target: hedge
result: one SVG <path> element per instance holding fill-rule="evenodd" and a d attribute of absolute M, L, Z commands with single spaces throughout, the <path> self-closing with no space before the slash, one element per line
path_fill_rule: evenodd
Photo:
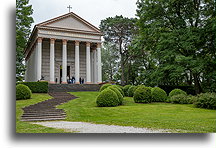
<path fill-rule="evenodd" d="M 193 86 L 183 86 L 169 85 L 160 85 L 157 87 L 160 87 L 162 89 L 168 94 L 174 89 L 180 89 L 186 92 L 187 94 L 196 95 L 195 90 Z"/>
<path fill-rule="evenodd" d="M 134 98 L 134 102 L 137 103 L 151 103 L 152 101 L 151 93 L 151 89 L 148 87 L 143 86 L 139 86 L 135 91 L 134 93 L 134 97 L 132 98 Z"/>
<path fill-rule="evenodd" d="M 31 91 L 28 86 L 22 84 L 18 84 L 17 86 L 16 84 L 16 99 L 19 100 L 24 100 L 32 98 L 31 97 L 32 92 Z"/>
<path fill-rule="evenodd" d="M 97 98 L 96 103 L 98 107 L 111 107 L 118 106 L 119 104 L 119 100 L 117 94 L 112 90 L 108 88 L 109 89 L 106 89 L 101 92 L 100 93 L 98 97 Z"/>
<path fill-rule="evenodd" d="M 33 93 L 47 93 L 48 91 L 48 82 L 46 81 L 41 81 L 39 82 L 17 82 L 17 86 L 19 84 L 23 84 L 29 87 L 29 88 L 32 92 Z"/>
<path fill-rule="evenodd" d="M 200 108 L 213 109 L 215 110 L 216 108 L 216 94 L 214 93 L 202 93 L 198 95 L 197 98 L 194 103 L 196 107 Z"/>
<path fill-rule="evenodd" d="M 175 89 L 173 90 L 169 93 L 169 97 L 170 97 L 181 94 L 186 95 L 188 94 L 184 91 L 180 89 Z"/>
<path fill-rule="evenodd" d="M 100 88 L 100 92 L 101 92 L 110 86 L 112 86 L 112 84 L 106 83 L 108 84 L 103 84 Z"/>
<path fill-rule="evenodd" d="M 128 92 L 129 88 L 133 85 L 126 85 L 123 87 L 124 95 L 127 96 L 128 96 Z"/>
<path fill-rule="evenodd" d="M 151 89 L 152 101 L 155 102 L 165 102 L 167 100 L 167 96 L 166 92 L 162 89 L 158 87 L 155 87 Z"/>
<path fill-rule="evenodd" d="M 113 86 L 111 86 L 106 89 L 110 89 L 115 92 L 118 97 L 119 103 L 118 105 L 122 105 L 123 101 L 123 96 L 117 88 Z"/>

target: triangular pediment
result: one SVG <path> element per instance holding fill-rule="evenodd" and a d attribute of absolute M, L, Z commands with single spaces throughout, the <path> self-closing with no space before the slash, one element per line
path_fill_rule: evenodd
<path fill-rule="evenodd" d="M 71 12 L 72 13 L 69 13 L 65 15 L 52 19 L 42 23 L 38 24 L 38 26 L 51 27 L 56 28 L 69 29 L 85 31 L 94 32 L 100 33 L 100 30 L 80 17 L 75 14 Z"/>

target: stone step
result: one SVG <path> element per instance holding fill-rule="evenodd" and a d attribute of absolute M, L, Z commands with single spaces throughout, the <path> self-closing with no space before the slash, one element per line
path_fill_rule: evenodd
<path fill-rule="evenodd" d="M 44 116 L 66 116 L 66 114 L 51 114 L 47 113 L 41 114 L 34 114 L 30 113 L 32 114 L 26 113 L 25 113 L 21 116 L 24 117 L 31 117 Z"/>
<path fill-rule="evenodd" d="M 50 118 L 44 119 L 46 118 L 36 119 L 21 119 L 21 121 L 26 121 L 30 122 L 37 121 L 45 121 L 58 120 L 64 120 L 66 118 L 61 118 L 63 117 L 59 118 Z"/>
<path fill-rule="evenodd" d="M 49 92 L 67 92 L 82 91 L 99 91 L 99 90 L 101 86 L 102 85 L 94 84 L 49 84 L 48 88 Z"/>
<path fill-rule="evenodd" d="M 22 119 L 44 119 L 57 118 L 63 118 L 64 120 L 65 116 L 32 116 L 24 117 L 26 116 L 23 117 L 22 115 Z"/>

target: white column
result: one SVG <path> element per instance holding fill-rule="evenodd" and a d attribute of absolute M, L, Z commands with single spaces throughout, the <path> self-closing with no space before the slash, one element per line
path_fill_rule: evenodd
<path fill-rule="evenodd" d="M 87 84 L 91 83 L 91 70 L 90 63 L 91 65 L 90 56 L 90 44 L 88 41 L 86 44 L 86 82 Z"/>
<path fill-rule="evenodd" d="M 67 84 L 67 40 L 63 40 L 62 56 L 62 84 Z"/>
<path fill-rule="evenodd" d="M 101 62 L 101 43 L 97 43 L 97 76 L 98 80 L 97 78 L 98 82 L 97 80 L 98 83 L 102 83 L 102 75 Z"/>
<path fill-rule="evenodd" d="M 79 77 L 80 70 L 79 57 L 79 41 L 75 41 L 75 78 L 76 84 L 79 84 L 79 79 L 80 75 Z"/>
<path fill-rule="evenodd" d="M 55 78 L 54 73 L 55 73 L 54 69 L 55 67 L 55 63 L 54 58 L 55 60 L 55 50 L 54 49 L 55 39 L 51 38 L 50 41 L 50 83 L 55 83 L 55 79 L 54 81 Z"/>
<path fill-rule="evenodd" d="M 97 58 L 96 49 L 94 49 L 93 52 L 93 69 L 94 79 L 94 83 L 97 83 Z"/>
<path fill-rule="evenodd" d="M 39 37 L 37 40 L 37 55 L 36 53 L 37 57 L 37 72 L 36 70 L 37 75 L 37 77 L 36 75 L 37 81 L 41 79 L 41 75 L 42 63 L 42 38 Z"/>

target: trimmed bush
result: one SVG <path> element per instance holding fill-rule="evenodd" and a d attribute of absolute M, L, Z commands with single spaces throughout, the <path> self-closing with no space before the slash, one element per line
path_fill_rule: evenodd
<path fill-rule="evenodd" d="M 124 93 L 122 89 L 117 85 L 113 85 L 108 87 L 113 87 L 119 90 L 123 97 L 124 97 Z"/>
<path fill-rule="evenodd" d="M 22 84 L 28 86 L 29 88 L 32 92 L 33 93 L 47 93 L 48 91 L 48 82 L 46 81 L 42 81 L 40 82 L 18 82 L 17 85 L 20 84 Z"/>
<path fill-rule="evenodd" d="M 151 89 L 152 101 L 155 102 L 165 102 L 167 98 L 167 96 L 166 92 L 162 89 L 158 87 L 155 87 Z"/>
<path fill-rule="evenodd" d="M 199 94 L 197 97 L 197 101 L 196 99 L 194 103 L 196 107 L 200 108 L 213 109 L 215 110 L 216 108 L 216 94 L 214 93 L 201 93 L 203 94 Z"/>
<path fill-rule="evenodd" d="M 113 86 L 109 86 L 108 89 L 110 89 L 114 91 L 117 95 L 119 100 L 119 105 L 122 105 L 123 101 L 123 97 L 119 90 L 118 91 L 118 87 L 117 89 L 113 84 Z"/>
<path fill-rule="evenodd" d="M 171 97 L 175 95 L 182 94 L 186 95 L 188 94 L 184 91 L 180 89 L 176 89 L 172 90 L 169 94 L 169 97 Z"/>
<path fill-rule="evenodd" d="M 132 86 L 130 85 L 126 85 L 123 87 L 124 95 L 127 96 L 128 96 L 128 89 Z"/>
<path fill-rule="evenodd" d="M 151 93 L 151 89 L 147 87 L 143 86 L 139 86 L 134 93 L 134 98 L 133 96 L 135 103 L 151 103 L 152 101 Z"/>
<path fill-rule="evenodd" d="M 112 84 L 108 84 L 110 83 L 106 84 L 105 84 L 100 87 L 100 92 L 102 92 L 102 91 L 110 86 L 112 86 Z"/>
<path fill-rule="evenodd" d="M 170 102 L 176 104 L 189 104 L 188 100 L 187 95 L 183 94 L 178 94 L 176 95 L 175 95 L 170 98 Z"/>
<path fill-rule="evenodd" d="M 131 86 L 128 90 L 128 95 L 129 97 L 133 97 L 134 93 L 137 88 L 137 86 Z"/>
<path fill-rule="evenodd" d="M 117 95 L 113 90 L 109 89 L 106 89 L 102 91 L 97 98 L 96 103 L 98 107 L 111 107 L 118 106 L 119 104 L 119 100 Z"/>
<path fill-rule="evenodd" d="M 28 86 L 22 84 L 18 84 L 17 86 L 16 84 L 16 99 L 19 100 L 24 100 L 32 98 L 31 97 L 32 92 L 31 91 Z"/>

